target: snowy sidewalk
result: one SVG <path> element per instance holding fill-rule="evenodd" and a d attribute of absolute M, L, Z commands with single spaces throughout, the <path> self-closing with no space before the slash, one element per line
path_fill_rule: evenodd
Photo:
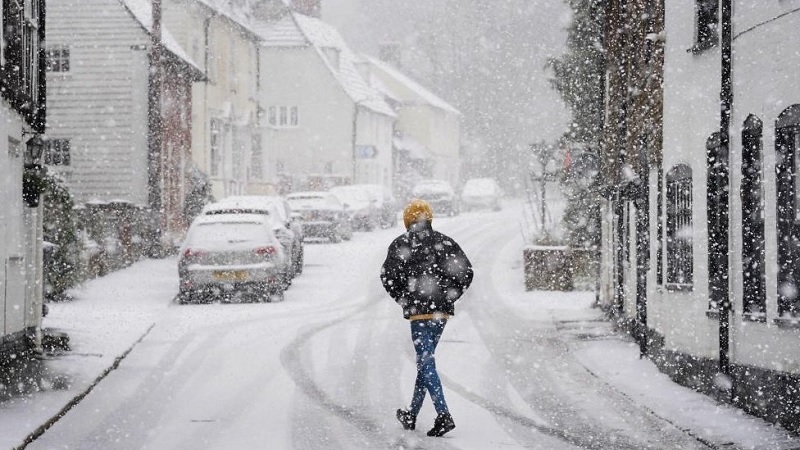
<path fill-rule="evenodd" d="M 679 385 L 657 369 L 651 361 L 639 358 L 639 347 L 629 336 L 615 332 L 599 308 L 592 308 L 594 292 L 528 292 L 524 290 L 521 245 L 521 241 L 506 247 L 493 270 L 493 282 L 504 287 L 503 302 L 521 316 L 533 321 L 552 321 L 559 328 L 572 356 L 593 375 L 652 414 L 684 431 L 713 448 L 772 449 L 800 449 L 800 437 L 794 436 L 782 428 L 750 415 L 737 408 L 720 403 L 709 397 Z"/>
<path fill-rule="evenodd" d="M 166 307 L 171 305 L 172 297 L 177 290 L 177 268 L 174 258 L 160 260 L 143 260 L 125 269 L 88 282 L 73 291 L 73 300 L 61 303 L 49 303 L 49 313 L 42 324 L 46 328 L 64 332 L 70 337 L 70 352 L 30 363 L 26 372 L 17 374 L 18 382 L 13 386 L 0 385 L 0 431 L 0 449 L 15 448 L 23 444 L 26 438 L 56 416 L 74 400 L 84 395 L 90 387 L 147 333 Z"/>

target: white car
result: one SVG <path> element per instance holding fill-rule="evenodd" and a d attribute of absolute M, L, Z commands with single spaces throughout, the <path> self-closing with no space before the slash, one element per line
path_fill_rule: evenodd
<path fill-rule="evenodd" d="M 242 295 L 248 296 L 258 301 L 282 301 L 284 294 L 284 277 L 287 260 L 282 246 L 273 233 L 271 221 L 261 214 L 219 214 L 198 216 L 192 224 L 180 249 L 178 264 L 179 280 L 178 303 L 186 303 L 217 298 L 230 301 Z"/>
<path fill-rule="evenodd" d="M 429 203 L 433 210 L 435 215 L 442 215 L 455 216 L 459 214 L 460 210 L 460 203 L 457 195 L 452 187 L 447 181 L 441 180 L 423 180 L 416 184 L 412 191 L 413 197 L 422 199 Z"/>
<path fill-rule="evenodd" d="M 494 179 L 490 178 L 474 178 L 467 181 L 462 189 L 461 198 L 461 204 L 462 208 L 468 211 L 477 208 L 490 208 L 495 211 L 501 210 L 501 204 L 502 190 Z"/>
<path fill-rule="evenodd" d="M 205 215 L 240 213 L 262 214 L 268 216 L 273 223 L 273 231 L 283 246 L 291 262 L 288 268 L 288 281 L 302 272 L 304 256 L 303 239 L 301 226 L 292 217 L 291 207 L 286 200 L 278 196 L 266 196 L 244 195 L 227 197 L 217 202 L 206 205 L 201 213 Z"/>

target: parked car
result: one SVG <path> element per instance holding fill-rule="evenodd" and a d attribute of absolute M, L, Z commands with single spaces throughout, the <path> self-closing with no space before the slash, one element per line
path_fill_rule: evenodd
<path fill-rule="evenodd" d="M 274 226 L 273 230 L 276 236 L 283 246 L 291 262 L 288 274 L 290 280 L 302 272 L 304 255 L 302 231 L 302 226 L 291 217 L 291 207 L 286 200 L 278 196 L 246 196 L 233 196 L 227 197 L 217 202 L 206 205 L 203 210 L 203 215 L 216 214 L 247 213 L 254 214 L 261 214 L 269 217 Z"/>
<path fill-rule="evenodd" d="M 451 216 L 459 215 L 460 210 L 459 199 L 453 188 L 447 181 L 439 180 L 424 180 L 415 185 L 411 192 L 413 196 L 427 201 L 433 209 L 435 214 L 445 214 Z"/>
<path fill-rule="evenodd" d="M 368 188 L 363 185 L 344 185 L 330 188 L 328 192 L 332 193 L 341 200 L 350 218 L 353 228 L 366 231 L 371 231 L 378 227 L 380 220 L 377 202 L 370 193 Z"/>
<path fill-rule="evenodd" d="M 286 267 L 289 263 L 282 246 L 272 231 L 273 222 L 261 214 L 215 214 L 198 216 L 191 225 L 179 250 L 178 270 L 179 274 L 179 287 L 178 302 L 183 303 L 220 298 L 227 300 L 236 299 L 236 294 L 249 296 L 259 301 L 282 301 L 284 297 Z"/>
<path fill-rule="evenodd" d="M 382 228 L 389 228 L 395 226 L 398 222 L 398 205 L 390 189 L 385 186 L 378 184 L 363 184 L 375 201 L 375 205 L 378 211 L 379 223 Z"/>
<path fill-rule="evenodd" d="M 287 200 L 291 206 L 294 213 L 302 219 L 303 234 L 305 238 L 319 238 L 328 239 L 332 242 L 351 239 L 353 232 L 349 217 L 341 201 L 334 195 L 328 192 L 315 192 L 298 192 L 287 195 Z"/>
<path fill-rule="evenodd" d="M 474 178 L 468 180 L 463 187 L 461 195 L 461 202 L 462 208 L 468 211 L 475 208 L 490 208 L 495 211 L 501 210 L 501 204 L 502 190 L 495 180 L 491 178 Z"/>

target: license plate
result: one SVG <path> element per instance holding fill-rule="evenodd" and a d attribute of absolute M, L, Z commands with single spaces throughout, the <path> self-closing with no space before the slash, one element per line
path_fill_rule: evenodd
<path fill-rule="evenodd" d="M 247 278 L 247 271 L 236 271 L 232 270 L 230 271 L 214 271 L 213 274 L 214 279 L 218 281 L 245 281 Z"/>

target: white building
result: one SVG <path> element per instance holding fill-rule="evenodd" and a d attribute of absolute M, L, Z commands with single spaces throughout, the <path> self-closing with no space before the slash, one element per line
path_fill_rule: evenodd
<path fill-rule="evenodd" d="M 461 181 L 460 176 L 461 159 L 460 126 L 461 113 L 451 105 L 388 63 L 369 57 L 365 57 L 362 70 L 374 86 L 382 93 L 397 112 L 395 148 L 405 148 L 409 153 L 423 153 L 427 161 L 428 176 L 435 179 L 448 180 L 452 186 L 459 186 Z M 421 144 L 424 148 L 424 152 L 414 148 Z"/>
<path fill-rule="evenodd" d="M 722 65 L 723 1 L 712 0 L 664 2 L 663 161 L 653 161 L 649 173 L 649 229 L 644 230 L 647 243 L 644 256 L 637 249 L 637 223 L 642 223 L 635 201 L 621 200 L 616 208 L 607 209 L 604 230 L 604 261 L 600 301 L 630 320 L 645 321 L 648 351 L 659 365 L 683 383 L 710 393 L 727 390 L 715 381 L 718 374 L 728 372 L 731 381 L 727 399 L 752 413 L 796 431 L 800 429 L 800 345 L 800 268 L 800 97 L 800 54 L 796 35 L 800 25 L 800 1 L 762 2 L 732 0 L 732 99 L 728 153 L 721 138 L 720 91 L 726 80 Z M 645 277 L 637 281 L 637 267 L 644 269 Z M 729 228 L 715 233 L 717 222 Z M 723 306 L 728 298 L 730 313 Z"/>
<path fill-rule="evenodd" d="M 266 170 L 263 166 L 265 146 L 261 140 L 258 89 L 259 76 L 258 37 L 249 27 L 248 6 L 246 2 L 233 2 L 225 0 L 166 0 L 164 7 L 164 22 L 181 46 L 186 49 L 192 59 L 201 65 L 208 82 L 194 84 L 192 96 L 192 153 L 194 162 L 201 171 L 210 177 L 213 195 L 217 198 L 257 191 L 266 180 Z"/>
<path fill-rule="evenodd" d="M 44 0 L 24 0 L 10 5 L 3 1 L 4 32 L 0 40 L 0 53 L 2 96 L 0 103 L 0 174 L 0 195 L 3 199 L 3 206 L 0 210 L 0 261 L 3 265 L 0 275 L 0 365 L 32 348 L 41 350 L 42 286 L 42 241 L 41 206 L 35 207 L 23 201 L 23 179 L 32 172 L 30 164 L 38 162 L 30 159 L 28 144 L 38 134 L 44 132 L 44 61 L 39 59 L 37 49 L 44 38 Z"/>
<path fill-rule="evenodd" d="M 294 12 L 285 12 L 272 22 L 262 21 L 256 27 L 262 41 L 260 50 L 261 86 L 260 102 L 264 110 L 264 142 L 269 150 L 264 165 L 269 168 L 268 176 L 286 190 L 296 188 L 321 188 L 330 183 L 376 183 L 391 187 L 392 173 L 392 145 L 393 125 L 396 115 L 392 109 L 361 75 L 356 66 L 357 58 L 334 28 L 318 19 Z"/>
<path fill-rule="evenodd" d="M 49 168 L 62 176 L 77 203 L 92 201 L 122 201 L 151 208 L 156 212 L 162 233 L 179 235 L 185 226 L 182 216 L 187 185 L 186 174 L 191 155 L 191 84 L 202 79 L 202 72 L 166 28 L 162 28 L 163 55 L 160 68 L 163 88 L 159 106 L 151 104 L 149 90 L 152 83 L 150 57 L 152 18 L 151 3 L 147 0 L 99 0 L 89 3 L 76 0 L 49 0 L 48 5 L 47 53 L 48 57 L 48 119 L 47 130 L 49 147 L 44 159 Z M 160 112 L 163 131 L 160 150 L 154 151 L 149 114 L 157 108 Z"/>

